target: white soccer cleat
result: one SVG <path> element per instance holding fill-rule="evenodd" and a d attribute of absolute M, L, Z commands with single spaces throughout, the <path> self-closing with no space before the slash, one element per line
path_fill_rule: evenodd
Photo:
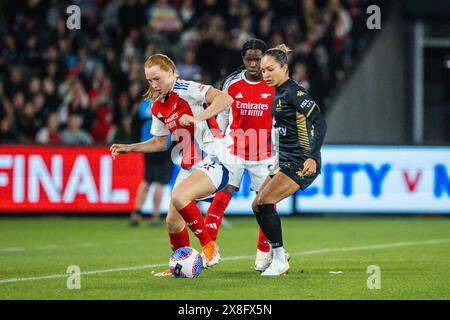
<path fill-rule="evenodd" d="M 287 275 L 289 271 L 290 267 L 288 261 L 282 262 L 281 262 L 277 260 L 273 260 L 271 264 L 269 266 L 261 275 L 262 276 L 274 276 Z"/>
<path fill-rule="evenodd" d="M 258 250 L 259 252 L 256 257 L 254 267 L 255 270 L 259 272 L 264 272 L 269 266 L 272 262 L 273 256 L 272 249 L 271 251 L 267 253 L 263 253 L 263 252 Z M 284 251 L 286 260 L 289 261 L 291 257 L 289 253 L 285 250 Z"/>
<path fill-rule="evenodd" d="M 267 252 L 263 252 L 258 250 L 254 265 L 254 269 L 259 272 L 262 272 L 266 270 L 272 261 L 272 253 L 271 251 Z"/>

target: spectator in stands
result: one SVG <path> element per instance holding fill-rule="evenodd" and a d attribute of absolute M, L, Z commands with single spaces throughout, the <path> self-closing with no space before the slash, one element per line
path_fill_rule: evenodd
<path fill-rule="evenodd" d="M 57 113 L 53 112 L 48 116 L 46 126 L 41 128 L 38 132 L 36 136 L 36 142 L 40 143 L 41 144 L 58 144 L 62 142 L 62 138 L 60 133 L 59 132 L 59 121 Z"/>
<path fill-rule="evenodd" d="M 299 62 L 295 64 L 291 77 L 302 85 L 305 89 L 309 91 L 310 89 L 310 84 L 307 72 L 307 68 L 305 64 Z"/>
<path fill-rule="evenodd" d="M 331 17 L 332 26 L 331 27 L 333 31 L 331 36 L 332 38 L 332 43 L 330 49 L 330 76 L 332 81 L 341 80 L 344 76 L 343 72 L 345 59 L 346 50 L 348 46 L 347 37 L 351 29 L 351 19 L 349 14 L 341 5 L 339 0 L 329 0 L 326 9 L 326 11 Z"/>
<path fill-rule="evenodd" d="M 90 145 L 94 143 L 94 141 L 90 134 L 81 128 L 82 118 L 79 113 L 71 113 L 68 117 L 67 128 L 62 131 L 62 139 L 63 143 L 73 145 Z"/>
<path fill-rule="evenodd" d="M 0 119 L 0 144 L 12 144 L 16 142 L 17 142 L 17 135 L 13 127 L 13 124 L 10 117 L 3 116 L 5 117 L 1 118 Z"/>
<path fill-rule="evenodd" d="M 177 32 L 181 30 L 182 24 L 176 10 L 169 4 L 168 0 L 157 0 L 157 2 L 150 7 L 147 14 L 149 23 L 153 30 L 161 32 Z"/>
<path fill-rule="evenodd" d="M 314 0 L 303 0 L 303 5 L 302 10 L 304 22 L 306 29 L 307 32 L 313 29 L 321 20 L 321 15 L 320 11 L 316 5 L 316 1 Z"/>
<path fill-rule="evenodd" d="M 41 92 L 41 81 L 39 77 L 32 77 L 29 82 L 28 87 L 28 92 L 30 96 L 32 96 L 37 94 Z"/>
<path fill-rule="evenodd" d="M 58 96 L 56 90 L 55 82 L 49 77 L 46 77 L 43 81 L 43 92 L 45 95 L 45 100 L 47 109 L 51 112 L 56 112 L 61 104 L 61 100 Z"/>
<path fill-rule="evenodd" d="M 272 33 L 272 14 L 268 13 L 261 17 L 258 21 L 258 25 L 257 32 L 256 31 L 257 38 L 264 40 L 266 42 L 269 40 Z"/>
<path fill-rule="evenodd" d="M 21 68 L 17 66 L 13 66 L 11 69 L 9 78 L 5 85 L 5 91 L 6 95 L 10 98 L 18 92 L 20 91 L 24 92 L 25 88 L 25 82 L 23 78 L 23 73 Z"/>
<path fill-rule="evenodd" d="M 34 107 L 32 102 L 26 102 L 22 110 L 17 110 L 15 116 L 16 122 L 16 126 L 18 130 L 20 140 L 27 143 L 33 143 L 38 128 L 35 121 L 35 112 Z"/>
<path fill-rule="evenodd" d="M 124 36 L 128 35 L 129 31 L 134 28 L 135 29 L 140 29 L 145 23 L 145 8 L 139 1 L 135 0 L 126 0 L 126 2 L 119 8 L 118 15 L 120 27 L 121 32 Z"/>
<path fill-rule="evenodd" d="M 91 134 L 97 144 L 103 144 L 107 143 L 110 144 L 113 142 L 113 138 L 116 130 L 116 126 L 112 123 L 113 115 L 108 106 L 102 106 L 97 109 L 96 114 L 96 118 L 92 125 Z"/>
<path fill-rule="evenodd" d="M 15 38 L 10 34 L 6 34 L 3 38 L 2 40 L 3 44 L 0 48 L 0 71 L 2 70 L 4 71 L 8 66 L 13 65 L 18 62 L 17 61 L 17 55 L 18 57 L 17 48 L 17 42 Z"/>
<path fill-rule="evenodd" d="M 183 62 L 177 64 L 177 68 L 180 78 L 187 80 L 201 81 L 201 76 L 202 70 L 200 66 L 195 63 L 196 59 L 196 54 L 194 50 L 190 49 L 189 49 L 185 51 L 183 58 Z"/>
<path fill-rule="evenodd" d="M 90 103 L 90 105 L 94 110 L 98 106 L 104 104 L 108 104 L 112 102 L 111 92 L 112 88 L 111 86 L 111 82 L 106 76 L 103 68 L 97 68 L 94 72 L 92 77 L 91 86 L 88 91 L 88 95 Z"/>
<path fill-rule="evenodd" d="M 12 101 L 12 109 L 14 113 L 14 116 L 18 115 L 24 107 L 26 102 L 25 95 L 23 91 L 17 91 L 14 95 Z"/>
<path fill-rule="evenodd" d="M 121 124 L 117 130 L 115 132 L 112 141 L 114 141 L 114 143 L 124 144 L 128 144 L 133 143 L 135 142 L 133 138 L 132 129 L 132 119 L 131 115 L 127 114 L 125 114 L 121 119 Z"/>
<path fill-rule="evenodd" d="M 360 50 L 360 42 L 366 28 L 365 21 L 365 14 L 361 0 L 349 0 L 349 13 L 352 21 L 351 36 L 351 56 L 354 60 Z"/>
<path fill-rule="evenodd" d="M 133 118 L 142 99 L 142 88 L 146 80 L 140 67 L 143 59 L 157 52 L 169 53 L 186 63 L 180 65 L 181 77 L 195 80 L 201 74 L 203 82 L 220 84 L 225 74 L 235 69 L 241 62 L 240 51 L 241 43 L 254 34 L 272 46 L 284 42 L 290 43 L 294 49 L 292 66 L 298 69 L 293 74 L 304 82 L 306 73 L 312 94 L 323 99 L 331 92 L 334 84 L 345 72 L 349 59 L 356 56 L 366 42 L 364 35 L 365 29 L 364 15 L 368 0 L 303 0 L 299 1 L 283 0 L 272 1 L 268 0 L 176 0 L 148 0 L 80 1 L 83 29 L 75 32 L 67 28 L 64 12 L 67 1 L 25 1 L 24 5 L 16 5 L 14 1 L 5 3 L 8 15 L 0 15 L 0 77 L 2 81 L 4 105 L 10 106 L 8 128 L 16 132 L 16 142 L 21 137 L 27 141 L 33 141 L 34 137 L 19 128 L 20 117 L 28 103 L 33 104 L 34 110 L 28 108 L 27 113 L 33 113 L 35 118 L 25 130 L 44 126 L 50 113 L 57 112 L 62 127 L 66 124 L 69 113 L 78 113 L 84 130 L 90 133 L 96 119 L 98 106 L 108 105 L 114 116 L 114 124 L 119 127 L 125 114 L 130 114 Z M 126 96 L 127 103 L 120 97 L 123 91 Z"/>
<path fill-rule="evenodd" d="M 58 90 L 59 95 L 63 100 L 61 107 L 60 106 L 61 117 L 64 123 L 67 121 L 67 116 L 70 111 L 74 111 L 81 112 L 89 108 L 89 98 L 84 87 L 79 79 L 75 75 L 70 75 L 63 84 L 61 84 Z M 74 70 L 70 72 L 75 72 Z"/>
<path fill-rule="evenodd" d="M 38 128 L 44 126 L 46 122 L 48 116 L 50 112 L 46 105 L 45 95 L 41 93 L 38 93 L 32 97 L 30 102 L 34 105 L 33 106 L 35 117 L 35 124 L 36 124 Z"/>
<path fill-rule="evenodd" d="M 132 116 L 132 111 L 130 105 L 130 101 L 128 97 L 128 93 L 126 91 L 122 91 L 118 96 L 114 111 L 114 123 L 119 124 L 121 123 L 121 119 L 125 116 L 131 114 Z"/>
<path fill-rule="evenodd" d="M 187 27 L 188 26 L 192 25 L 194 23 L 195 15 L 195 8 L 193 2 L 193 0 L 183 0 L 183 1 L 179 9 L 179 14 L 182 24 Z"/>

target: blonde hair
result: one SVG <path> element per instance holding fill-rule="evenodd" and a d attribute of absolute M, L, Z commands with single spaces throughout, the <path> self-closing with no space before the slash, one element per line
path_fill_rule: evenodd
<path fill-rule="evenodd" d="M 288 46 L 284 44 L 281 44 L 277 46 L 274 48 L 282 51 L 287 55 L 290 52 L 292 51 Z"/>
<path fill-rule="evenodd" d="M 175 74 L 177 74 L 177 72 L 175 64 L 167 55 L 161 54 L 154 54 L 147 58 L 145 62 L 144 67 L 147 68 L 157 65 L 163 70 L 167 72 L 170 70 Z M 146 99 L 150 98 L 154 101 L 158 96 L 157 92 L 150 86 L 146 93 L 145 92 L 144 96 Z"/>

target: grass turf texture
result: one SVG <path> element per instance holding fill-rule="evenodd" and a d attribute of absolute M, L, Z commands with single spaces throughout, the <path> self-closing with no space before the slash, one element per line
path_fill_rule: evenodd
<path fill-rule="evenodd" d="M 285 277 L 265 278 L 253 270 L 257 228 L 254 218 L 232 218 L 233 229 L 221 229 L 218 240 L 224 260 L 212 269 L 203 270 L 199 278 L 193 279 L 158 278 L 151 275 L 166 268 L 153 265 L 167 265 L 171 251 L 169 247 L 165 227 L 149 227 L 144 224 L 137 228 L 127 227 L 128 220 L 119 218 L 0 218 L 0 299 L 284 299 L 450 299 L 450 219 L 441 217 L 355 218 L 302 218 L 282 218 L 285 247 L 292 254 L 290 274 Z M 101 270 L 101 273 L 81 274 L 81 290 L 67 290 L 65 273 L 68 265 L 79 265 L 82 273 Z M 370 264 L 381 267 L 381 290 L 368 290 L 366 283 L 369 274 L 365 272 Z M 38 278 L 33 280 L 5 282 L 6 279 L 49 276 L 58 275 L 54 278 Z M 199 250 L 198 240 L 191 235 L 191 245 Z M 141 269 L 113 270 L 119 268 L 129 268 L 143 266 Z M 342 271 L 342 274 L 330 274 L 329 271 Z M 425 241 L 441 239 L 435 242 Z"/>

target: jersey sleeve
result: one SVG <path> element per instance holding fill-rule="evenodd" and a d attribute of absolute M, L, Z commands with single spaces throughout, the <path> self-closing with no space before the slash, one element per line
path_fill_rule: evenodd
<path fill-rule="evenodd" d="M 314 134 L 312 138 L 311 148 L 310 152 L 309 157 L 313 159 L 318 163 L 320 161 L 321 153 L 320 151 L 324 141 L 327 129 L 327 124 L 324 118 L 318 109 L 313 108 L 308 120 L 312 122 L 312 126 L 313 128 Z"/>
<path fill-rule="evenodd" d="M 216 119 L 219 126 L 221 130 L 225 133 L 230 124 L 230 119 L 231 105 L 224 110 L 218 114 Z M 223 91 L 229 94 L 228 90 L 229 88 L 230 81 L 228 79 L 223 83 L 222 87 L 222 91 Z"/>
<path fill-rule="evenodd" d="M 229 126 L 229 122 L 230 112 L 231 107 L 229 105 L 227 108 L 218 114 L 216 119 L 220 129 L 221 129 L 224 134 Z"/>
<path fill-rule="evenodd" d="M 192 100 L 197 104 L 201 105 L 206 99 L 206 94 L 211 87 L 210 85 L 206 85 L 192 81 L 189 81 L 189 85 L 187 89 L 187 93 Z"/>
<path fill-rule="evenodd" d="M 290 91 L 290 104 L 299 112 L 306 116 L 307 119 L 310 116 L 314 109 L 316 109 L 320 111 L 320 109 L 315 101 L 306 90 L 301 87 L 302 86 L 296 86 L 298 87 Z"/>
<path fill-rule="evenodd" d="M 162 121 L 153 115 L 152 116 L 152 120 L 151 131 L 150 133 L 154 136 L 166 136 L 170 134 L 170 132 Z"/>

